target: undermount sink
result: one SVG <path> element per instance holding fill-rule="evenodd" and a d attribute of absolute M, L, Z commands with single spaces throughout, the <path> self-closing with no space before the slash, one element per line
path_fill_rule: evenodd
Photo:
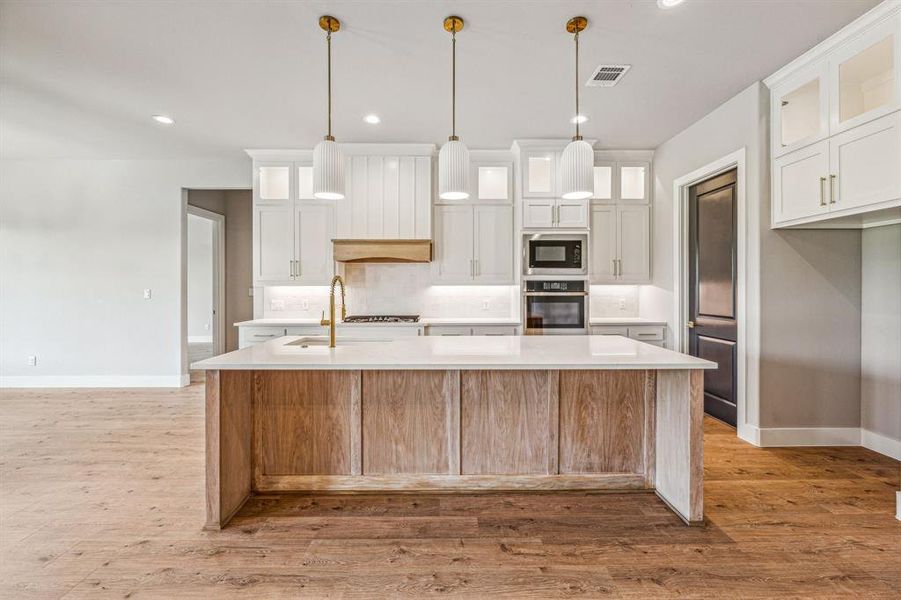
<path fill-rule="evenodd" d="M 315 347 L 329 347 L 329 337 L 302 337 L 298 339 L 287 343 L 284 346 L 298 346 L 302 348 Z M 363 345 L 374 343 L 385 343 L 391 341 L 386 339 L 368 338 L 346 338 L 338 337 L 336 340 L 336 347 Z"/>

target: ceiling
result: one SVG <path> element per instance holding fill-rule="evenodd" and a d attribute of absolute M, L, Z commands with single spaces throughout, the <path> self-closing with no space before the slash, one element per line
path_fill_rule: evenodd
<path fill-rule="evenodd" d="M 660 10 L 655 1 L 337 1 L 328 2 L 164 0 L 142 1 L 4 0 L 0 6 L 0 150 L 4 158 L 82 157 L 137 158 L 240 156 L 243 148 L 300 148 L 313 146 L 325 132 L 325 40 L 316 20 L 327 11 L 342 20 L 342 30 L 333 37 L 334 83 L 334 133 L 339 142 L 442 142 L 450 132 L 450 36 L 442 28 L 443 17 L 456 13 L 467 21 L 458 38 L 458 133 L 470 148 L 507 148 L 515 138 L 564 138 L 573 134 L 573 39 L 563 28 L 569 16 L 587 15 L 590 27 L 581 36 L 581 84 L 600 62 L 634 65 L 615 88 L 582 88 L 582 112 L 591 119 L 582 126 L 584 137 L 598 139 L 598 147 L 654 148 L 757 80 L 768 75 L 878 3 L 874 0 L 690 0 L 671 10 Z M 157 112 L 175 117 L 176 125 L 167 127 L 150 120 Z M 361 121 L 367 113 L 378 113 L 383 123 L 373 126 Z"/>

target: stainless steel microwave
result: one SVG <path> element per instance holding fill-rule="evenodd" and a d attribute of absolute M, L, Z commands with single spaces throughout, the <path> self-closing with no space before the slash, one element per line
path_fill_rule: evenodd
<path fill-rule="evenodd" d="M 566 234 L 537 233 L 525 235 L 523 249 L 523 267 L 524 275 L 587 275 L 587 234 Z"/>

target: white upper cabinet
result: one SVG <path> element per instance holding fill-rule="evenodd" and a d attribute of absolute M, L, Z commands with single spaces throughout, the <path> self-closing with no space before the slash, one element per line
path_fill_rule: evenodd
<path fill-rule="evenodd" d="M 892 19 L 888 19 L 842 46 L 830 56 L 829 65 L 830 96 L 832 100 L 830 115 L 830 133 L 834 135 L 897 110 L 901 93 L 901 81 L 899 65 L 901 43 L 899 39 L 901 18 L 897 15 Z"/>
<path fill-rule="evenodd" d="M 257 168 L 255 174 L 254 199 L 256 203 L 267 202 L 283 202 L 292 200 L 291 189 L 291 178 L 293 163 L 270 163 Z"/>
<path fill-rule="evenodd" d="M 435 258 L 432 267 L 435 283 L 472 284 L 509 284 L 513 282 L 513 206 L 493 205 L 462 205 L 440 205 L 435 207 L 436 219 Z"/>
<path fill-rule="evenodd" d="M 649 175 L 650 167 L 649 163 L 643 162 L 620 162 L 618 165 L 619 200 L 623 202 L 634 203 L 647 203 L 649 200 Z"/>
<path fill-rule="evenodd" d="M 329 283 L 333 275 L 334 268 L 332 243 L 335 233 L 334 223 L 335 215 L 334 206 L 328 202 L 300 202 L 295 205 L 294 241 L 295 253 L 295 261 L 293 277 L 294 282 L 306 285 L 324 285 Z"/>
<path fill-rule="evenodd" d="M 522 188 L 522 198 L 556 197 L 557 193 L 558 152 L 538 150 L 524 150 L 521 154 Z"/>
<path fill-rule="evenodd" d="M 591 284 L 617 283 L 650 283 L 650 206 L 612 206 L 596 205 L 591 208 L 590 259 L 589 268 Z"/>
<path fill-rule="evenodd" d="M 512 162 L 473 162 L 472 167 L 471 184 L 475 183 L 475 188 L 471 193 L 471 199 L 481 202 L 500 203 L 512 203 L 513 187 L 513 169 Z"/>
<path fill-rule="evenodd" d="M 773 227 L 812 226 L 822 221 L 828 226 L 856 228 L 884 222 L 901 204 L 901 66 L 901 3 L 884 2 L 765 81 L 771 90 L 771 131 L 772 149 L 771 194 Z"/>
<path fill-rule="evenodd" d="M 588 227 L 588 200 L 566 200 L 558 198 L 523 199 L 522 226 L 527 229 L 552 229 L 556 228 L 577 229 L 583 229 Z"/>
<path fill-rule="evenodd" d="M 615 184 L 616 164 L 611 161 L 595 161 L 594 172 L 594 192 L 591 200 L 598 203 L 611 203 L 615 201 L 614 190 Z"/>
<path fill-rule="evenodd" d="M 772 122 L 772 152 L 775 157 L 823 139 L 828 135 L 829 119 L 829 110 L 827 76 L 827 61 L 822 60 L 782 82 L 772 90 L 771 118 Z"/>
<path fill-rule="evenodd" d="M 560 228 L 587 228 L 589 225 L 588 209 L 589 203 L 588 199 L 574 200 L 556 199 L 556 204 L 555 227 Z"/>
<path fill-rule="evenodd" d="M 312 200 L 316 198 L 313 195 L 313 170 L 312 163 L 308 164 L 297 164 L 296 168 L 297 186 L 297 192 L 296 199 L 303 200 Z"/>
<path fill-rule="evenodd" d="M 293 283 L 295 253 L 294 242 L 293 208 L 291 204 L 274 205 L 276 206 L 255 205 L 254 209 L 253 262 L 253 275 L 254 283 L 259 285 Z"/>
<path fill-rule="evenodd" d="M 477 205 L 473 207 L 475 273 L 474 280 L 480 283 L 504 284 L 513 283 L 513 206 L 481 206 Z"/>

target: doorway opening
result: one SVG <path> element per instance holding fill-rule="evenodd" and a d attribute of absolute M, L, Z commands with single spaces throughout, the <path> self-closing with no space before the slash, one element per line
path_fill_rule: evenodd
<path fill-rule="evenodd" d="M 759 363 L 759 247 L 748 234 L 759 229 L 759 206 L 747 201 L 747 169 L 746 148 L 741 148 L 673 181 L 673 218 L 674 296 L 672 322 L 674 349 L 680 352 L 690 353 L 692 326 L 690 299 L 691 279 L 690 250 L 691 188 L 729 172 L 734 172 L 734 259 L 731 276 L 733 286 L 735 323 L 732 381 L 736 425 L 738 437 L 755 445 L 759 444 L 756 419 L 759 391 L 758 385 Z M 711 382 L 711 388 L 723 395 L 725 383 L 721 380 Z M 723 350 L 725 345 L 719 345 L 716 349 Z M 719 263 L 718 268 L 726 268 Z"/>
<path fill-rule="evenodd" d="M 233 324 L 253 319 L 252 247 L 253 227 L 252 190 L 225 190 L 183 189 L 183 202 L 181 335 L 182 339 L 182 376 L 187 382 L 190 363 L 234 350 L 238 347 L 237 329 Z M 202 372 L 190 372 L 192 381 L 202 379 Z"/>

